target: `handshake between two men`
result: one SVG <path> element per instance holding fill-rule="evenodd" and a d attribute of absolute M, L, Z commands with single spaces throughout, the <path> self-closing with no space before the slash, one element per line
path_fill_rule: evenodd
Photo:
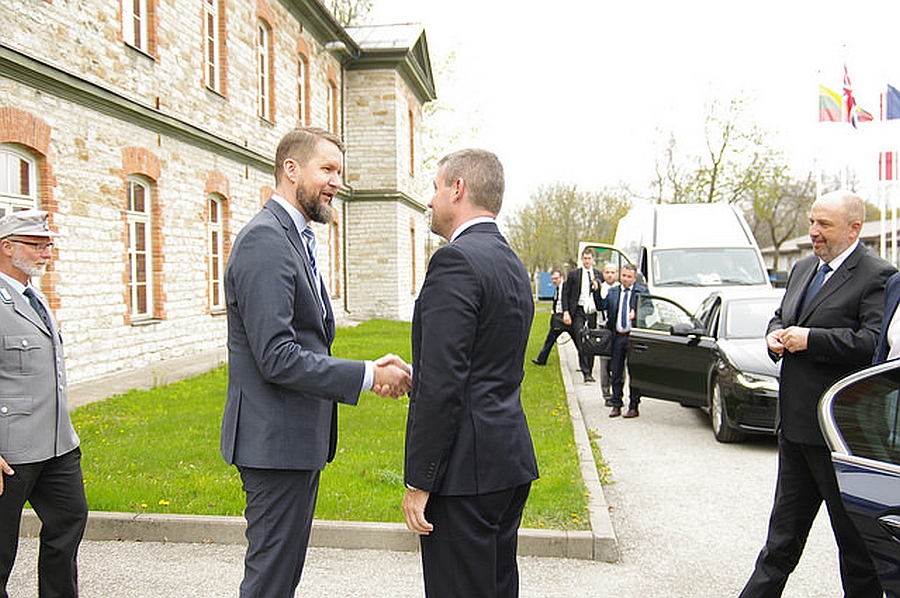
<path fill-rule="evenodd" d="M 372 391 L 383 397 L 398 398 L 404 395 L 410 390 L 412 378 L 410 365 L 398 356 L 393 354 L 387 354 L 374 362 L 374 377 Z"/>

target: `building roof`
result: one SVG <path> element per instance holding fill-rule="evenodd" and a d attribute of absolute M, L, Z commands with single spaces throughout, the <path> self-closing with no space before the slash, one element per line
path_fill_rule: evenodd
<path fill-rule="evenodd" d="M 401 23 L 403 24 L 348 27 L 347 30 L 363 51 L 388 50 L 408 50 L 413 47 L 424 32 L 423 26 L 418 23 Z"/>
<path fill-rule="evenodd" d="M 418 23 L 402 23 L 402 24 L 347 27 L 346 31 L 359 47 L 359 55 L 351 57 L 345 64 L 346 70 L 367 70 L 390 69 L 398 71 L 422 103 L 435 100 L 436 92 L 424 27 Z"/>

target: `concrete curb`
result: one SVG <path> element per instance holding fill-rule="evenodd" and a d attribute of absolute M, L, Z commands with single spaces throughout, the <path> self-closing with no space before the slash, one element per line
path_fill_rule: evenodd
<path fill-rule="evenodd" d="M 591 531 L 573 531 L 520 529 L 518 551 L 519 556 L 552 557 L 613 562 L 619 559 L 618 546 L 594 460 L 582 410 L 590 406 L 588 394 L 593 387 L 577 384 L 572 378 L 577 356 L 572 342 L 558 344 L 561 366 L 583 478 L 589 494 L 588 503 Z M 120 513 L 90 511 L 85 536 L 85 540 L 114 541 L 234 544 L 246 544 L 244 517 Z M 315 520 L 309 546 L 348 549 L 371 549 L 397 551 L 418 551 L 418 537 L 408 530 L 404 524 Z M 70 407 L 78 406 L 135 388 L 149 388 L 159 382 L 162 372 L 167 383 L 207 371 L 221 363 L 221 354 L 212 354 L 203 359 L 185 359 L 141 369 L 122 376 L 70 387 Z M 33 511 L 27 509 L 23 514 L 20 535 L 35 538 L 40 532 L 40 522 Z"/>
<path fill-rule="evenodd" d="M 587 386 L 573 379 L 576 372 L 580 377 L 581 373 L 573 364 L 578 364 L 577 354 L 573 342 L 557 344 L 561 365 L 561 370 L 565 386 L 576 445 L 580 461 L 582 477 L 588 492 L 588 507 L 591 525 L 592 545 L 592 560 L 616 562 L 620 556 L 617 541 L 594 457 L 583 410 L 590 407 L 590 390 L 594 390 L 593 402 L 599 405 L 599 392 L 596 386 Z"/>

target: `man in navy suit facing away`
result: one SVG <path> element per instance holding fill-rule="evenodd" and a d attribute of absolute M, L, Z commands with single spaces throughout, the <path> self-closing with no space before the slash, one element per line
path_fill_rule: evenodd
<path fill-rule="evenodd" d="M 502 165 L 494 154 L 483 150 L 463 150 L 446 156 L 439 162 L 432 201 L 432 230 L 450 242 L 434 252 L 414 312 L 412 327 L 413 376 L 406 435 L 404 515 L 409 528 L 420 535 L 426 597 L 433 598 L 513 598 L 518 595 L 517 532 L 531 484 L 538 476 L 532 441 L 520 398 L 524 359 L 534 310 L 530 281 L 526 269 L 500 233 L 495 220 L 502 203 L 504 181 Z"/>

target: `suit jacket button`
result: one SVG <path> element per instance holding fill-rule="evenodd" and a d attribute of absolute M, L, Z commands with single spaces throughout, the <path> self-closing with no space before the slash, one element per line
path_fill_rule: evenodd
<path fill-rule="evenodd" d="M 0 408 L 0 414 L 4 414 L 8 413 L 8 408 L 7 406 L 3 406 L 1 407 Z"/>
<path fill-rule="evenodd" d="M 28 345 L 28 340 L 26 339 L 22 339 L 22 345 L 23 347 L 27 347 Z"/>

